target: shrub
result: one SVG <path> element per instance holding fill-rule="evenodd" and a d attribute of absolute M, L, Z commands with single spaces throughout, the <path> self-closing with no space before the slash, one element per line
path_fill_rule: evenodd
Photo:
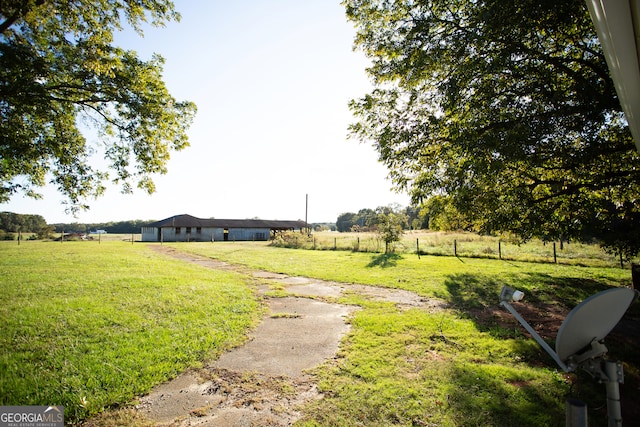
<path fill-rule="evenodd" d="M 294 248 L 298 249 L 303 248 L 310 248 L 313 244 L 313 238 L 305 233 L 297 232 L 283 232 L 277 234 L 275 238 L 272 240 L 271 245 L 274 246 L 286 248 Z"/>

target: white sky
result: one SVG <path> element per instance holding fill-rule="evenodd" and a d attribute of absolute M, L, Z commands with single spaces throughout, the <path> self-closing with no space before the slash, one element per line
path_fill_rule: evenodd
<path fill-rule="evenodd" d="M 377 160 L 377 154 L 372 146 L 347 137 L 347 126 L 355 121 L 347 106 L 349 100 L 365 95 L 371 88 L 365 70 L 368 62 L 361 53 L 352 51 L 354 30 L 338 0 L 250 0 L 241 2 L 176 0 L 175 6 L 182 16 L 181 22 L 157 29 L 146 29 L 144 39 L 129 31 L 116 36 L 116 44 L 136 51 L 145 60 L 155 52 L 165 57 L 164 78 L 170 92 L 178 100 L 190 100 L 198 105 L 198 113 L 188 133 L 191 146 L 172 155 L 167 174 L 155 176 L 157 192 L 150 196 L 138 190 L 131 195 L 121 195 L 118 187 L 110 187 L 104 196 L 90 203 L 91 209 L 74 217 L 64 213 L 63 197 L 51 186 L 42 190 L 44 200 L 35 201 L 18 194 L 8 203 L 0 205 L 0 211 L 42 215 L 48 223 L 69 222 L 89 223 L 140 219 L 157 220 L 184 213 L 203 218 L 251 218 L 292 220 L 305 218 L 305 194 L 309 195 L 308 222 L 335 222 L 339 214 L 396 203 L 408 206 L 409 196 L 392 193 L 386 170 Z"/>

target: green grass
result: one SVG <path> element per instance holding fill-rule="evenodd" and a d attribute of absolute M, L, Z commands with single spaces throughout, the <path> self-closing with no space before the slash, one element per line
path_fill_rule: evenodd
<path fill-rule="evenodd" d="M 585 399 L 592 409 L 589 417 L 601 424 L 604 388 L 583 375 L 560 374 L 551 359 L 515 324 L 507 327 L 490 314 L 498 310 L 498 293 L 505 284 L 525 291 L 527 304 L 543 307 L 569 309 L 588 296 L 605 288 L 630 285 L 630 271 L 613 267 L 587 267 L 478 258 L 369 253 L 345 251 L 311 251 L 276 248 L 264 243 L 238 242 L 170 244 L 177 249 L 269 271 L 344 282 L 410 290 L 428 298 L 438 298 L 448 303 L 448 308 L 403 310 L 392 304 L 371 300 L 348 290 L 340 302 L 360 306 L 349 319 L 352 328 L 342 341 L 338 356 L 314 370 L 323 399 L 305 405 L 299 426 L 385 426 L 389 425 L 490 426 L 564 425 L 564 398 L 570 394 Z M 64 404 L 68 421 L 80 420 L 111 405 L 127 403 L 160 382 L 221 353 L 241 341 L 248 327 L 255 324 L 260 307 L 250 285 L 252 279 L 238 273 L 214 271 L 166 258 L 136 242 L 86 242 L 0 242 L 0 404 Z M 638 389 L 639 363 L 637 342 L 613 343 L 609 347 L 611 355 L 625 362 L 625 384 L 620 387 L 624 399 Z M 270 293 L 285 296 L 286 289 L 275 284 Z M 637 317 L 640 312 L 637 302 L 629 314 Z M 144 423 L 131 414 L 131 423 Z"/>
<path fill-rule="evenodd" d="M 452 302 L 462 308 L 496 305 L 501 287 L 505 284 L 527 292 L 529 301 L 540 301 L 557 302 L 566 307 L 572 307 L 591 294 L 612 286 L 629 286 L 631 282 L 630 270 L 616 267 L 586 267 L 570 265 L 509 261 L 491 259 L 432 256 L 419 257 L 409 254 L 378 254 L 341 251 L 310 251 L 270 247 L 267 243 L 251 242 L 231 242 L 172 244 L 175 248 L 226 261 L 245 265 L 251 268 L 347 283 L 357 283 L 409 290 L 426 297 L 438 297 Z"/>
<path fill-rule="evenodd" d="M 513 339 L 497 340 L 488 333 L 479 332 L 473 322 L 446 311 L 435 315 L 416 309 L 400 312 L 391 307 L 380 304 L 358 312 L 353 319 L 353 331 L 344 341 L 339 356 L 335 362 L 326 364 L 318 370 L 321 390 L 326 398 L 311 405 L 301 425 L 338 425 L 361 426 L 412 425 L 466 426 L 471 425 L 494 426 L 556 425 L 554 419 L 563 412 L 563 396 L 568 390 L 568 384 L 562 377 L 546 369 L 536 369 L 522 362 L 524 355 L 535 355 L 536 349 L 534 344 Z"/>
<path fill-rule="evenodd" d="M 582 398 L 591 406 L 590 419 L 604 423 L 602 412 L 596 410 L 603 405 L 604 387 L 582 374 L 565 375 L 558 371 L 552 359 L 515 323 L 507 328 L 490 315 L 482 317 L 477 314 L 499 310 L 498 297 L 501 287 L 507 285 L 524 290 L 527 304 L 568 310 L 590 295 L 613 286 L 630 285 L 630 271 L 625 269 L 452 257 L 359 253 L 344 251 L 310 251 L 278 248 L 256 243 L 221 243 L 172 244 L 178 249 L 270 271 L 349 283 L 357 283 L 410 290 L 423 296 L 445 300 L 450 308 L 434 312 L 418 309 L 402 310 L 389 303 L 373 302 L 355 294 L 344 296 L 341 302 L 360 306 L 350 320 L 352 329 L 342 342 L 338 357 L 317 369 L 316 373 L 324 398 L 307 406 L 299 426 L 385 426 L 389 425 L 488 426 L 515 426 L 564 425 L 564 399 L 570 395 Z M 608 345 L 612 356 L 624 361 L 627 383 L 621 387 L 623 398 L 638 387 L 638 347 L 636 342 L 631 345 Z M 637 317 L 640 312 L 638 303 L 628 313 Z"/>
<path fill-rule="evenodd" d="M 65 420 L 74 422 L 116 403 L 125 403 L 159 383 L 218 354 L 243 340 L 245 330 L 256 321 L 259 306 L 246 277 L 234 273 L 213 271 L 172 260 L 156 254 L 143 245 L 111 241 L 95 242 L 23 242 L 19 246 L 12 242 L 0 242 L 0 398 L 0 405 L 65 405 Z"/>

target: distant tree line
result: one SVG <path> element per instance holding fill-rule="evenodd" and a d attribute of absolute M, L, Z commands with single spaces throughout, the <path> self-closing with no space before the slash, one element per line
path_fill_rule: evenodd
<path fill-rule="evenodd" d="M 311 223 L 311 227 L 313 231 L 318 231 L 316 232 L 325 231 L 336 231 L 336 227 L 335 223 L 325 222 L 321 223 Z"/>
<path fill-rule="evenodd" d="M 57 233 L 64 232 L 69 232 L 85 234 L 98 230 L 104 230 L 108 233 L 115 234 L 125 234 L 140 233 L 142 227 L 156 221 L 154 220 L 128 220 L 126 221 L 100 223 L 58 223 L 54 224 L 55 230 Z"/>
<path fill-rule="evenodd" d="M 7 232 L 36 232 L 41 228 L 47 226 L 46 220 L 41 216 L 37 215 L 18 214 L 10 212 L 0 212 L 0 229 Z"/>
<path fill-rule="evenodd" d="M 86 234 L 96 230 L 104 230 L 108 233 L 119 234 L 123 234 L 140 233 L 142 227 L 155 221 L 153 220 L 132 220 L 115 222 L 97 223 L 65 223 L 47 224 L 46 220 L 41 215 L 21 214 L 10 212 L 0 212 L 0 230 L 3 238 L 9 238 L 10 233 L 35 233 L 40 238 L 47 238 L 54 233 L 75 233 Z M 10 238 L 15 238 L 12 234 Z"/>
<path fill-rule="evenodd" d="M 381 206 L 374 209 L 367 208 L 361 209 L 356 213 L 350 212 L 343 213 L 338 216 L 335 227 L 338 232 L 355 232 L 378 231 L 380 227 L 384 225 L 387 220 L 389 215 L 392 214 L 397 217 L 403 230 L 416 229 L 425 229 L 429 227 L 429 218 L 427 212 L 415 206 L 410 206 L 405 208 L 397 204 L 393 204 L 386 206 Z"/>
<path fill-rule="evenodd" d="M 478 223 L 471 221 L 458 210 L 449 198 L 441 196 L 433 196 L 419 206 L 404 207 L 397 205 L 382 206 L 375 209 L 366 208 L 360 209 L 357 213 L 349 212 L 343 213 L 338 216 L 334 229 L 340 232 L 377 232 L 387 219 L 384 215 L 393 214 L 400 217 L 400 223 L 403 230 L 428 229 L 434 231 L 467 231 L 483 234 L 482 228 Z"/>
<path fill-rule="evenodd" d="M 336 224 L 336 230 L 340 232 L 375 232 L 378 236 L 385 244 L 385 254 L 394 251 L 394 243 L 400 240 L 404 230 L 424 228 L 425 222 L 425 218 L 418 208 L 412 207 L 404 208 L 397 204 L 387 205 L 373 209 L 364 208 L 355 213 L 349 212 L 339 215 Z"/>
<path fill-rule="evenodd" d="M 0 212 L 0 238 L 12 240 L 15 238 L 15 234 L 26 233 L 35 233 L 37 238 L 47 238 L 53 231 L 53 227 L 49 226 L 41 215 L 20 214 L 9 212 Z"/>

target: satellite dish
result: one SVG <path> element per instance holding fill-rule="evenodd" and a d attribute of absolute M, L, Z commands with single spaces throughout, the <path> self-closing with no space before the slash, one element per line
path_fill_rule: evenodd
<path fill-rule="evenodd" d="M 584 300 L 570 312 L 562 324 L 557 334 L 555 348 L 556 353 L 563 362 L 585 349 L 594 341 L 602 341 L 619 322 L 637 295 L 634 290 L 627 288 L 613 288 L 593 295 Z"/>
<path fill-rule="evenodd" d="M 522 299 L 523 295 L 505 285 L 500 293 L 500 304 L 513 314 L 520 323 L 565 372 L 570 372 L 579 367 L 585 370 L 600 382 L 605 383 L 607 395 L 607 414 L 610 426 L 622 426 L 622 417 L 620 404 L 619 383 L 624 383 L 623 368 L 620 362 L 603 359 L 608 350 L 602 341 L 613 329 L 621 319 L 631 304 L 639 296 L 640 292 L 627 288 L 615 288 L 600 292 L 584 300 L 570 312 L 560 327 L 556 339 L 556 351 L 552 349 L 513 307 L 509 302 Z M 567 400 L 567 425 L 587 426 L 586 406 Z"/>

